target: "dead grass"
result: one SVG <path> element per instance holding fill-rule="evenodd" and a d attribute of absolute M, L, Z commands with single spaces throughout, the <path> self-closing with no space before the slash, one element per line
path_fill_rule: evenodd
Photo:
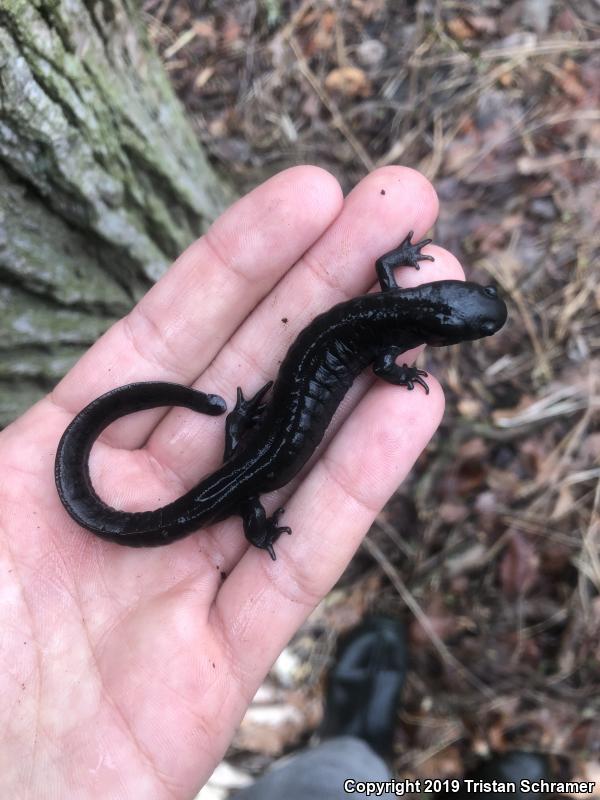
<path fill-rule="evenodd" d="M 582 776 L 600 757 L 600 432 L 600 246 L 600 202 L 598 166 L 600 151 L 600 17 L 592 0 L 572 4 L 549 0 L 388 3 L 370 0 L 239 3 L 146 0 L 149 28 L 211 159 L 244 191 L 282 167 L 307 161 L 325 166 L 348 188 L 375 166 L 399 162 L 419 168 L 435 183 L 442 203 L 434 239 L 458 255 L 475 279 L 494 278 L 510 298 L 511 323 L 500 335 L 460 350 L 428 353 L 427 362 L 447 386 L 448 408 L 440 433 L 378 523 L 339 590 L 357 613 L 340 613 L 341 602 L 322 608 L 306 628 L 314 642 L 314 670 L 298 682 L 311 699 L 317 693 L 334 637 L 329 633 L 350 623 L 372 602 L 404 616 L 410 629 L 412 668 L 398 730 L 398 770 L 402 775 L 459 774 L 475 755 L 491 749 L 532 748 L 568 758 L 568 771 Z"/>

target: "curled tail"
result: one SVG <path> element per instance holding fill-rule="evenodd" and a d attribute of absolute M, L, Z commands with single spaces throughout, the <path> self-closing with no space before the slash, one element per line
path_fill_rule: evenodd
<path fill-rule="evenodd" d="M 70 516 L 83 527 L 106 539 L 132 546 L 146 546 L 165 544 L 183 536 L 210 520 L 205 518 L 201 507 L 197 505 L 197 513 L 189 515 L 189 508 L 198 494 L 198 487 L 172 503 L 155 510 L 143 512 L 125 512 L 110 507 L 99 498 L 92 485 L 89 472 L 88 459 L 94 441 L 109 424 L 121 417 L 134 412 L 164 406 L 179 406 L 210 415 L 219 415 L 226 411 L 225 401 L 217 395 L 206 394 L 178 384 L 163 382 L 145 382 L 131 384 L 111 390 L 90 403 L 74 418 L 65 431 L 58 446 L 55 464 L 55 479 L 59 497 Z M 187 509 L 187 515 L 182 515 L 182 509 Z"/>

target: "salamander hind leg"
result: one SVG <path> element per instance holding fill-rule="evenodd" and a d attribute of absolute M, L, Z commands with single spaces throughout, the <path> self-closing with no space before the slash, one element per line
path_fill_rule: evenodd
<path fill-rule="evenodd" d="M 273 545 L 283 533 L 291 534 L 291 528 L 284 526 L 278 526 L 277 521 L 285 509 L 278 508 L 269 519 L 266 515 L 265 509 L 257 496 L 246 500 L 240 510 L 243 520 L 244 532 L 247 540 L 253 545 L 261 549 L 267 550 L 272 560 L 277 560 Z"/>
<path fill-rule="evenodd" d="M 393 347 L 380 353 L 375 362 L 373 368 L 374 373 L 379 377 L 392 384 L 401 386 L 405 386 L 410 390 L 414 389 L 414 384 L 417 383 L 425 389 L 426 394 L 429 394 L 429 387 L 423 378 L 427 377 L 428 373 L 413 366 L 409 366 L 405 363 L 401 366 L 395 363 L 395 358 L 403 352 L 401 348 Z"/>
<path fill-rule="evenodd" d="M 241 388 L 237 387 L 237 400 L 234 408 L 226 417 L 224 461 L 228 459 L 237 447 L 242 436 L 259 422 L 263 412 L 265 404 L 261 401 L 274 382 L 269 381 L 250 399 L 245 399 Z"/>
<path fill-rule="evenodd" d="M 410 242 L 414 232 L 410 231 L 407 236 L 398 247 L 386 253 L 377 259 L 375 265 L 378 278 L 382 291 L 398 288 L 393 271 L 396 267 L 405 266 L 411 266 L 418 270 L 420 268 L 419 261 L 425 260 L 434 261 L 433 256 L 421 253 L 421 249 L 432 241 L 432 239 L 425 239 L 417 243 Z"/>

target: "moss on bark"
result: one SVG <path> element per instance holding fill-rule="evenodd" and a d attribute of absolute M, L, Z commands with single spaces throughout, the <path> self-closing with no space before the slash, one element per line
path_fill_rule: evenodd
<path fill-rule="evenodd" d="M 141 26 L 134 4 L 126 0 L 0 0 L 0 385 L 0 424 L 4 424 L 52 385 L 68 365 L 117 317 L 123 314 L 193 239 L 200 235 L 231 199 L 231 192 L 210 168 Z"/>

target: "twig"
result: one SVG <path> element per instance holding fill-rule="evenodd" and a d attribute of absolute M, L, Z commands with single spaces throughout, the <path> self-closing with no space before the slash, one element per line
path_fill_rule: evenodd
<path fill-rule="evenodd" d="M 370 156 L 348 126 L 334 100 L 329 96 L 312 70 L 302 52 L 296 37 L 290 32 L 287 40 L 297 60 L 298 67 L 300 71 L 310 84 L 322 103 L 330 113 L 333 125 L 342 133 L 367 171 L 372 171 L 375 165 Z"/>
<path fill-rule="evenodd" d="M 490 259 L 485 259 L 480 262 L 482 267 L 499 282 L 517 306 L 537 358 L 537 370 L 546 381 L 552 377 L 552 367 L 546 352 L 537 334 L 537 330 L 520 286 L 514 279 L 512 272 L 508 266 L 504 269 L 496 269 Z M 509 245 L 509 254 L 514 264 L 516 260 L 512 254 L 516 248 L 517 234 L 515 230 Z"/>
<path fill-rule="evenodd" d="M 594 499 L 594 504 L 589 524 L 582 543 L 590 563 L 579 560 L 577 565 L 588 578 L 595 585 L 596 591 L 600 591 L 600 558 L 598 554 L 598 545 L 600 538 L 600 480 L 597 480 L 596 489 Z"/>
<path fill-rule="evenodd" d="M 420 66 L 437 66 L 469 63 L 476 59 L 483 61 L 491 61 L 501 59 L 524 59 L 542 55 L 560 53 L 568 51 L 574 52 L 589 51 L 600 49 L 600 40 L 596 40 L 580 42 L 576 41 L 550 40 L 549 41 L 534 45 L 508 48 L 490 48 L 477 53 L 468 53 L 462 52 L 444 56 L 433 56 L 429 58 L 419 58 Z"/>
<path fill-rule="evenodd" d="M 558 386 L 558 388 L 529 406 L 521 412 L 507 417 L 495 416 L 495 424 L 502 428 L 508 428 L 525 426 L 534 422 L 538 423 L 542 421 L 573 414 L 583 409 L 595 409 L 600 408 L 600 398 L 588 398 L 584 393 L 581 387 L 567 386 Z"/>

